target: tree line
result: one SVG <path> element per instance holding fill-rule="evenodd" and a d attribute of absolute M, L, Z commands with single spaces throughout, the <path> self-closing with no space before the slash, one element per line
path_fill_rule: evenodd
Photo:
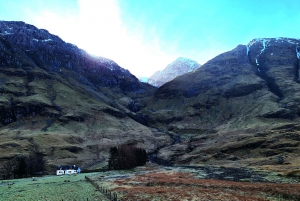
<path fill-rule="evenodd" d="M 2 179 L 7 179 L 22 178 L 30 176 L 39 174 L 43 174 L 43 172 L 45 169 L 45 165 L 46 163 L 44 157 L 42 153 L 35 152 L 31 152 L 27 157 L 25 156 L 19 156 L 12 159 L 7 162 L 3 165 L 2 172 Z"/>
<path fill-rule="evenodd" d="M 2 170 L 2 179 L 9 179 L 29 177 L 29 176 L 43 174 L 45 168 L 46 162 L 42 153 L 36 151 L 32 151 L 28 156 L 18 156 L 8 161 L 3 165 Z M 148 160 L 148 157 L 145 149 L 137 147 L 133 145 L 121 145 L 119 146 L 111 147 L 109 153 L 110 155 L 108 161 L 108 169 L 113 170 L 117 170 L 130 169 L 139 166 L 145 165 Z"/>

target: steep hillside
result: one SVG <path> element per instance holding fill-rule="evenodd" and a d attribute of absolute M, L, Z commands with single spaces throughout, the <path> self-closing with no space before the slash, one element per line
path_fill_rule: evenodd
<path fill-rule="evenodd" d="M 197 62 L 190 59 L 180 57 L 170 64 L 164 69 L 160 71 L 155 72 L 152 76 L 149 77 L 148 82 L 150 84 L 154 86 L 159 87 L 175 78 L 183 74 L 194 71 L 195 70 L 201 66 L 201 65 L 197 63 Z"/>
<path fill-rule="evenodd" d="M 58 37 L 53 35 L 48 32 L 22 22 L 10 22 L 0 21 L 0 124 L 0 166 L 8 160 L 18 156 L 26 155 L 31 151 L 35 150 L 45 155 L 50 169 L 62 164 L 76 164 L 84 168 L 95 168 L 99 165 L 104 164 L 108 156 L 109 147 L 125 143 L 135 144 L 151 151 L 158 145 L 168 142 L 170 138 L 158 132 L 143 125 L 147 124 L 141 115 L 135 113 L 144 107 L 147 100 L 154 92 L 155 88 L 147 84 L 139 82 L 137 78 L 111 60 L 99 57 L 92 57 L 82 50 L 71 44 L 66 43 Z"/>
<path fill-rule="evenodd" d="M 299 165 L 298 154 L 300 150 L 299 143 L 300 139 L 299 118 L 299 48 L 300 40 L 285 38 L 270 39 L 254 39 L 246 46 L 240 45 L 231 51 L 222 54 L 211 60 L 195 71 L 181 76 L 167 83 L 158 89 L 144 111 L 149 118 L 149 124 L 166 130 L 174 135 L 177 143 L 159 150 L 158 156 L 162 159 L 174 163 L 185 163 L 197 164 L 206 163 L 228 165 L 270 165 L 274 167 L 279 164 L 287 163 L 282 168 L 294 168 Z"/>

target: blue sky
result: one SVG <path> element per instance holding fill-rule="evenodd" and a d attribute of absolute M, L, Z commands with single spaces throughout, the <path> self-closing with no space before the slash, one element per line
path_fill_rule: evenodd
<path fill-rule="evenodd" d="M 53 34 L 57 35 L 67 42 L 71 42 L 93 54 L 112 59 L 121 66 L 137 76 L 149 76 L 156 71 L 164 68 L 178 57 L 185 57 L 193 59 L 202 64 L 223 52 L 231 50 L 239 44 L 246 44 L 254 38 L 277 37 L 283 37 L 300 38 L 300 2 L 296 0 L 62 0 L 53 0 L 49 1 L 43 0 L 0 0 L 0 20 L 19 20 L 48 30 Z"/>

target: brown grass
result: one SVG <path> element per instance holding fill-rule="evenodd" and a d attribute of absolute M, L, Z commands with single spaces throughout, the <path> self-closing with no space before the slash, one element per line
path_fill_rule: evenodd
<path fill-rule="evenodd" d="M 114 182 L 117 186 L 113 190 L 118 192 L 118 194 L 123 194 L 122 200 L 128 201 L 139 200 L 162 200 L 166 201 L 168 200 L 177 201 L 190 200 L 188 201 L 197 200 L 208 200 L 253 201 L 276 200 L 300 200 L 300 184 L 286 184 L 264 183 L 256 183 L 238 182 L 209 179 L 197 179 L 192 174 L 179 172 L 174 172 L 170 173 L 166 172 L 153 172 L 136 176 L 132 178 L 122 179 L 117 180 Z"/>

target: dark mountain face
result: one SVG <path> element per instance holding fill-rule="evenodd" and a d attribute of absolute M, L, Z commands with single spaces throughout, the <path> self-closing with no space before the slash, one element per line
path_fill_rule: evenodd
<path fill-rule="evenodd" d="M 48 168 L 61 164 L 76 164 L 86 168 L 105 163 L 108 155 L 109 148 L 118 144 L 128 143 L 137 145 L 152 151 L 157 145 L 154 141 L 159 141 L 158 145 L 163 144 L 170 140 L 165 134 L 155 135 L 158 131 L 151 131 L 146 125 L 145 118 L 137 112 L 144 107 L 148 99 L 154 92 L 155 88 L 147 84 L 139 82 L 137 78 L 111 60 L 99 57 L 92 57 L 82 50 L 71 44 L 66 43 L 58 37 L 51 34 L 45 30 L 40 30 L 33 26 L 20 22 L 8 22 L 0 21 L 0 139 L 0 165 L 8 160 L 37 150 L 45 155 L 49 163 Z"/>
<path fill-rule="evenodd" d="M 298 48 L 299 40 L 283 38 L 277 39 L 259 39 L 251 41 L 247 46 L 240 45 L 233 50 L 222 54 L 211 60 L 194 72 L 179 77 L 161 87 L 156 91 L 152 100 L 148 107 L 152 107 L 153 111 L 165 110 L 186 111 L 193 112 L 190 114 L 205 115 L 201 112 L 209 113 L 208 117 L 213 117 L 215 121 L 221 122 L 232 120 L 232 117 L 240 114 L 258 117 L 292 119 L 298 117 L 299 111 L 297 104 L 299 87 L 299 67 Z M 242 110 L 250 107 L 255 101 L 255 107 L 266 105 L 263 110 L 256 111 L 253 113 L 250 111 L 246 113 Z M 244 99 L 240 106 L 231 101 L 237 99 Z M 170 99 L 175 101 L 170 103 Z M 163 101 L 168 99 L 168 103 Z M 260 100 L 264 101 L 258 104 Z"/>
<path fill-rule="evenodd" d="M 42 29 L 41 30 L 31 25 L 26 24 L 23 22 L 10 22 L 0 21 L 0 37 L 5 41 L 9 41 L 12 47 L 5 47 L 9 49 L 17 47 L 22 54 L 22 59 L 18 62 L 16 57 L 2 54 L 1 63 L 3 67 L 13 67 L 24 69 L 34 66 L 47 72 L 65 79 L 71 78 L 75 80 L 79 83 L 85 86 L 83 90 L 90 92 L 91 95 L 102 101 L 111 105 L 117 105 L 116 99 L 115 95 L 119 93 L 126 94 L 136 106 L 134 109 L 135 112 L 142 107 L 143 101 L 139 99 L 142 95 L 144 97 L 154 92 L 154 88 L 144 83 L 139 82 L 137 78 L 111 60 L 99 57 L 92 57 L 84 51 L 71 44 L 65 42 L 58 37 L 51 34 L 47 31 Z M 118 93 L 102 92 L 107 88 L 112 88 Z M 131 103 L 125 107 L 132 110 Z M 24 58 L 28 63 L 23 63 Z"/>
<path fill-rule="evenodd" d="M 194 72 L 183 75 L 165 84 L 158 89 L 144 111 L 150 117 L 149 124 L 162 129 L 166 128 L 181 140 L 180 146 L 176 144 L 160 150 L 159 155 L 162 159 L 171 158 L 177 163 L 191 163 L 223 161 L 224 165 L 234 163 L 239 159 L 240 164 L 276 164 L 276 155 L 281 154 L 295 153 L 300 149 L 298 140 L 287 139 L 287 134 L 293 134 L 286 131 L 276 131 L 286 125 L 285 129 L 291 127 L 298 128 L 299 118 L 299 48 L 300 40 L 285 38 L 277 39 L 254 39 L 246 46 L 240 45 L 231 51 L 221 54 L 208 62 Z M 269 161 L 265 161 L 265 156 L 271 156 Z M 285 149 L 275 149 L 284 146 L 290 147 Z"/>
<path fill-rule="evenodd" d="M 160 71 L 155 72 L 152 76 L 149 77 L 148 82 L 150 84 L 156 87 L 159 87 L 168 82 L 174 79 L 174 78 L 186 73 L 191 72 L 200 67 L 201 65 L 197 63 L 197 62 L 190 59 L 180 57 L 170 64 L 164 69 Z"/>
<path fill-rule="evenodd" d="M 64 74 L 64 70 L 71 70 L 81 74 L 96 86 L 113 87 L 118 87 L 124 91 L 134 91 L 143 90 L 144 84 L 139 82 L 136 77 L 132 75 L 129 71 L 122 68 L 113 61 L 105 58 L 91 56 L 84 51 L 72 44 L 66 43 L 58 37 L 49 33 L 47 30 L 39 29 L 31 25 L 26 24 L 23 22 L 10 22 L 0 21 L 0 35 L 5 39 L 17 46 L 38 66 L 48 71 Z"/>

